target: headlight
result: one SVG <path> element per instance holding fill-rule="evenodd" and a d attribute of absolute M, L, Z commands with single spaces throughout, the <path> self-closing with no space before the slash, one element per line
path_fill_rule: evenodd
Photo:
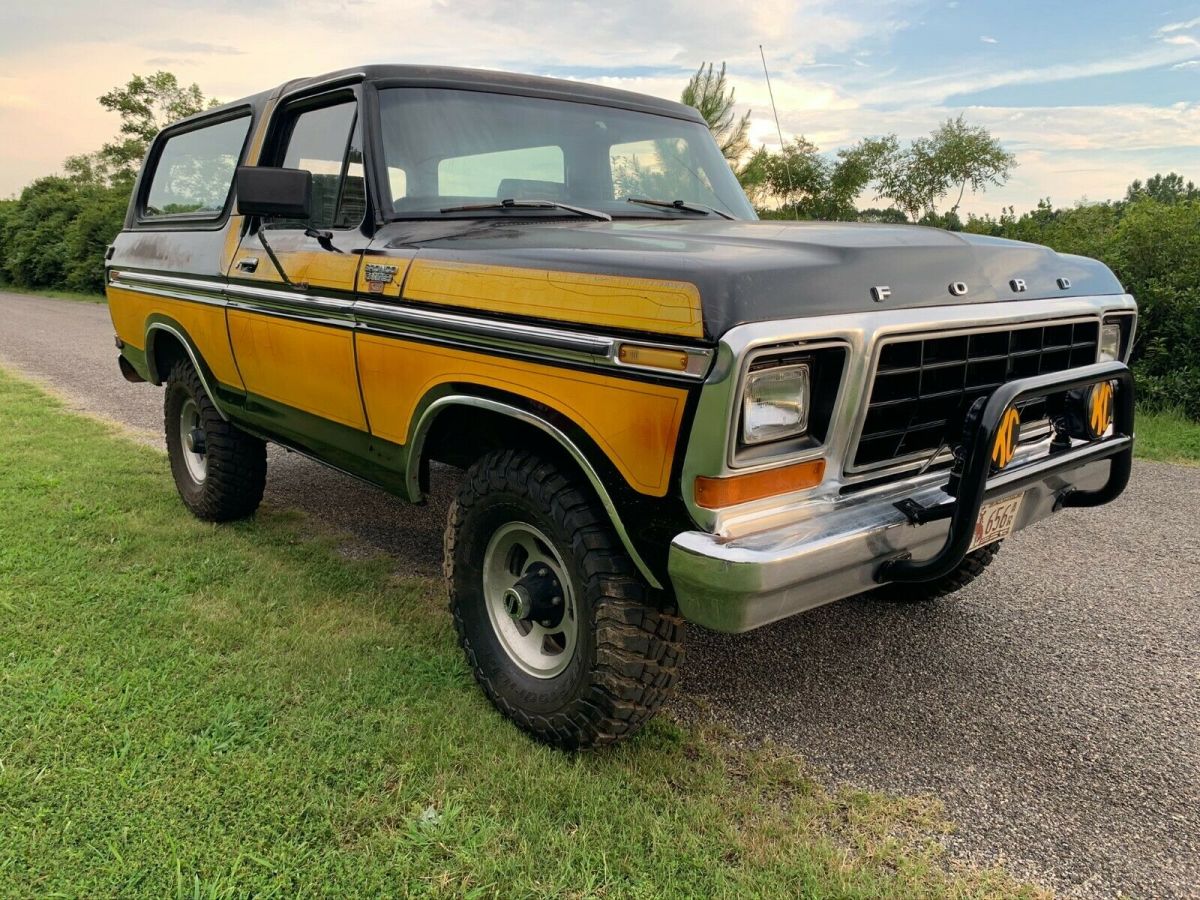
<path fill-rule="evenodd" d="M 1121 347 L 1121 328 L 1119 324 L 1113 323 L 1103 325 L 1100 332 L 1098 355 L 1098 362 L 1119 360 Z"/>
<path fill-rule="evenodd" d="M 755 445 L 801 435 L 808 429 L 811 380 L 809 364 L 779 366 L 750 372 L 745 383 L 742 416 L 742 442 L 747 445 Z"/>

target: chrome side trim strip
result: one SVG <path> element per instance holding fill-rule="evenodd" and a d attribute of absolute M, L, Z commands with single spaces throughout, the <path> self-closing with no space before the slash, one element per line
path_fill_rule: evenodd
<path fill-rule="evenodd" d="M 610 368 L 628 369 L 668 378 L 699 381 L 707 374 L 714 353 L 711 349 L 624 339 L 559 328 L 486 318 L 419 308 L 360 300 L 354 305 L 360 328 L 371 331 L 451 338 L 481 349 L 501 348 Z M 620 358 L 621 346 L 665 350 L 686 355 L 686 368 L 680 371 L 623 362 Z"/>
<path fill-rule="evenodd" d="M 661 590 L 663 586 L 636 549 L 602 480 L 578 446 L 564 433 L 552 424 L 518 407 L 474 395 L 449 395 L 435 400 L 423 412 L 408 444 L 407 470 L 405 476 L 409 496 L 415 503 L 422 498 L 419 482 L 420 462 L 426 438 L 438 412 L 447 406 L 464 405 L 487 410 L 514 418 L 538 428 L 552 437 L 565 449 L 582 469 L 590 484 L 596 492 L 622 543 L 640 573 L 654 589 Z"/>
<path fill-rule="evenodd" d="M 328 312 L 347 312 L 354 306 L 354 300 L 347 298 L 336 298 L 290 291 L 284 291 L 241 284 L 229 283 L 225 289 L 227 294 L 235 297 L 303 308 L 313 308 Z"/>
<path fill-rule="evenodd" d="M 112 280 L 108 286 L 129 292 L 161 297 L 219 307 L 226 307 L 225 301 L 218 296 L 207 296 L 194 293 L 144 285 L 127 283 L 123 281 Z"/>
<path fill-rule="evenodd" d="M 145 273 L 120 271 L 115 270 L 109 273 L 109 285 L 116 288 L 146 294 L 166 296 L 170 298 L 219 306 L 225 306 L 222 283 Z"/>
<path fill-rule="evenodd" d="M 606 357 L 612 354 L 614 341 L 610 338 L 570 332 L 552 328 L 484 319 L 456 314 L 391 305 L 368 301 L 358 301 L 355 308 L 364 327 L 391 332 L 393 326 L 407 326 L 410 330 L 469 335 L 494 340 L 503 340 L 513 344 L 525 344 L 592 357 Z"/>
<path fill-rule="evenodd" d="M 547 362 L 573 362 L 589 366 L 653 375 L 664 379 L 697 382 L 705 379 L 716 352 L 709 348 L 658 342 L 641 338 L 626 339 L 564 328 L 488 318 L 363 299 L 317 295 L 235 283 L 224 286 L 214 282 L 148 273 L 113 271 L 109 283 L 120 288 L 205 303 L 298 321 L 400 337 L 411 337 L 476 351 L 504 350 Z M 668 351 L 684 355 L 685 367 L 681 371 L 626 362 L 620 358 L 621 347 Z"/>
<path fill-rule="evenodd" d="M 162 322 L 153 322 L 147 327 L 146 338 L 147 364 L 156 383 L 163 383 L 163 374 L 156 371 L 150 338 L 152 331 L 162 331 L 168 333 L 177 339 L 184 349 L 201 382 L 203 388 L 216 409 L 223 420 L 228 421 L 229 417 L 218 400 L 215 392 L 210 385 L 204 370 L 192 349 L 190 342 L 176 329 L 172 326 Z"/>

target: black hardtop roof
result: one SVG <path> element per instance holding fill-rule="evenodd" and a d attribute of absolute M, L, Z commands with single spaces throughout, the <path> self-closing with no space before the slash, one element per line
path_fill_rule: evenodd
<path fill-rule="evenodd" d="M 436 66 L 378 64 L 354 67 L 289 81 L 277 87 L 227 103 L 189 118 L 200 118 L 248 104 L 260 109 L 268 99 L 303 93 L 319 86 L 367 81 L 384 86 L 435 87 L 496 92 L 597 104 L 703 122 L 697 110 L 684 104 L 652 96 L 569 80 L 492 70 Z"/>

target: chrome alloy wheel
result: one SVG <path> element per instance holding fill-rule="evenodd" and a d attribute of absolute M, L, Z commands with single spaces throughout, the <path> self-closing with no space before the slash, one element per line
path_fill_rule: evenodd
<path fill-rule="evenodd" d="M 190 397 L 183 402 L 180 413 L 179 422 L 182 456 L 189 475 L 196 484 L 202 484 L 205 480 L 207 472 L 206 437 L 201 424 L 200 410 L 195 400 Z"/>
<path fill-rule="evenodd" d="M 573 590 L 562 557 L 540 530 L 524 522 L 508 522 L 492 535 L 485 551 L 482 576 L 485 605 L 494 631 L 507 655 L 526 673 L 538 678 L 551 679 L 567 668 L 575 652 L 579 631 L 578 614 Z"/>

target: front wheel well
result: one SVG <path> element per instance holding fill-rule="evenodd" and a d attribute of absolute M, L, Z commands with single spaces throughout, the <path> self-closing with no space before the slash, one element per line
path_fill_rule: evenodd
<path fill-rule="evenodd" d="M 527 449 L 547 460 L 583 473 L 578 463 L 562 445 L 543 429 L 503 413 L 471 406 L 455 404 L 447 407 L 437 415 L 424 439 L 419 463 L 422 492 L 428 490 L 428 465 L 431 460 L 465 470 L 484 454 L 501 449 Z"/>
<path fill-rule="evenodd" d="M 629 491 L 618 471 L 587 438 L 565 421 L 560 427 L 553 412 L 548 410 L 528 410 L 508 400 L 481 397 L 443 398 L 444 408 L 429 410 L 436 413 L 426 431 L 418 426 L 419 437 L 412 444 L 416 458 L 409 459 L 409 489 L 412 500 L 429 492 L 429 461 L 438 461 L 464 470 L 489 452 L 506 449 L 528 451 L 557 466 L 561 472 L 577 475 L 580 486 L 604 508 L 615 531 L 641 574 L 653 588 L 661 591 L 663 584 L 646 562 L 625 526 L 613 494 L 623 498 Z"/>

